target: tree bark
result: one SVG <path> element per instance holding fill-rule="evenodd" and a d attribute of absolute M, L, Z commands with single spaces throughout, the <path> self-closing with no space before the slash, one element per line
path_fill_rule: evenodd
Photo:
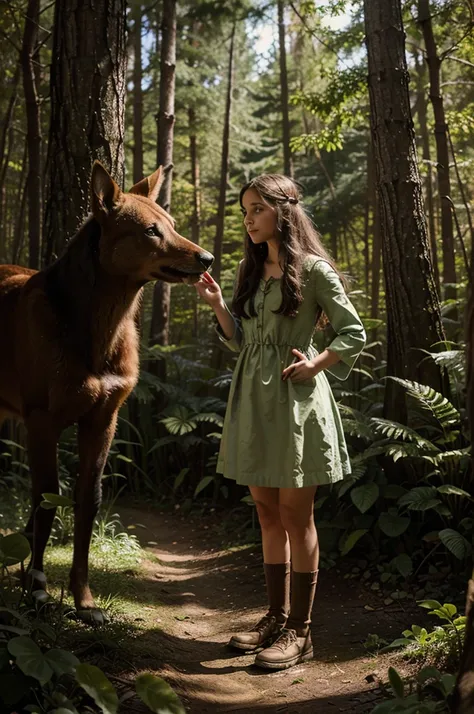
<path fill-rule="evenodd" d="M 157 164 L 166 167 L 170 167 L 173 160 L 173 149 L 175 114 L 176 31 L 176 0 L 164 0 L 162 16 L 161 56 L 160 69 L 160 105 L 158 115 L 158 139 Z M 170 285 L 161 281 L 156 281 L 153 296 L 152 318 L 150 332 L 150 345 L 157 344 L 164 346 L 169 345 Z M 171 202 L 172 168 L 168 169 L 160 192 L 159 203 L 165 210 L 169 211 Z M 159 362 L 164 363 L 164 359 Z"/>
<path fill-rule="evenodd" d="M 284 173 L 288 176 L 293 177 L 293 164 L 290 147 L 290 131 L 289 108 L 289 100 L 288 79 L 286 55 L 284 11 L 284 0 L 278 0 L 278 16 L 279 38 L 279 52 L 280 74 L 281 97 L 282 119 L 283 139 Z"/>
<path fill-rule="evenodd" d="M 0 233 L 4 238 L 6 226 L 3 219 L 3 209 L 6 197 L 6 177 L 8 165 L 8 160 L 6 156 L 7 148 L 7 140 L 9 136 L 12 125 L 13 116 L 16 103 L 18 96 L 18 88 L 20 77 L 21 64 L 18 64 L 13 78 L 10 97 L 8 103 L 4 119 L 2 123 L 2 130 L 0 136 Z"/>
<path fill-rule="evenodd" d="M 135 7 L 133 13 L 133 43 L 134 53 L 133 76 L 133 138 L 134 142 L 133 147 L 133 184 L 137 183 L 142 179 L 144 174 L 143 163 L 143 103 L 142 80 L 142 41 L 141 37 L 142 29 L 142 6 L 139 2 Z"/>
<path fill-rule="evenodd" d="M 17 206 L 18 212 L 16 218 L 14 236 L 12 244 L 12 264 L 19 264 L 23 245 L 25 221 L 25 213 L 27 193 L 27 177 L 28 163 L 27 146 L 25 143 L 22 165 L 22 169 L 18 184 L 17 199 Z"/>
<path fill-rule="evenodd" d="M 422 29 L 426 51 L 426 59 L 429 69 L 430 95 L 435 121 L 435 134 L 437 157 L 437 173 L 438 189 L 441 202 L 441 229 L 443 260 L 443 283 L 456 283 L 455 254 L 454 244 L 453 223 L 450 200 L 451 196 L 447 126 L 443 99 L 440 86 L 440 74 L 441 60 L 437 53 L 431 20 L 429 0 L 418 0 L 418 22 Z M 456 289 L 452 287 L 446 287 L 445 292 L 445 298 L 456 298 Z"/>
<path fill-rule="evenodd" d="M 42 201 L 41 134 L 40 102 L 33 59 L 36 53 L 38 38 L 38 28 L 40 5 L 40 0 L 29 0 L 25 20 L 25 25 L 21 55 L 21 60 L 23 71 L 23 81 L 26 109 L 27 128 L 28 162 L 29 171 L 27 181 L 28 204 L 29 268 L 39 268 L 42 225 Z"/>
<path fill-rule="evenodd" d="M 452 710 L 453 714 L 470 714 L 474 709 L 474 571 L 467 585 L 466 608 L 465 614 L 467 618 L 464 645 L 456 685 L 453 695 Z M 466 332 L 466 343 L 467 347 L 466 360 L 466 372 L 467 378 L 466 382 L 467 404 L 471 442 L 474 443 L 474 246 L 471 255 L 471 267 L 469 297 L 467 309 Z M 471 457 L 471 471 L 474 471 L 474 452 Z"/>
<path fill-rule="evenodd" d="M 43 256 L 46 263 L 51 262 L 54 256 L 60 254 L 67 242 L 87 215 L 89 210 L 89 188 L 90 172 L 93 160 L 99 159 L 119 184 L 123 186 L 124 168 L 124 119 L 126 80 L 126 59 L 125 26 L 126 0 L 62 0 L 56 1 L 50 86 L 51 100 L 51 117 L 47 165 L 48 191 L 46 206 Z"/>
<path fill-rule="evenodd" d="M 190 107 L 188 110 L 190 151 L 191 174 L 193 190 L 193 210 L 191 220 L 191 240 L 199 245 L 201 213 L 201 198 L 200 175 L 200 166 L 197 141 L 196 120 L 196 115 L 194 107 Z"/>
<path fill-rule="evenodd" d="M 419 367 L 422 357 L 421 349 L 429 350 L 434 343 L 444 338 L 440 309 L 431 260 L 423 205 L 421 183 L 416 157 L 415 135 L 410 107 L 404 36 L 400 0 L 380 0 L 376 4 L 371 0 L 364 0 L 366 39 L 368 59 L 372 141 L 376 168 L 376 182 L 383 240 L 383 260 L 387 307 L 387 373 L 392 376 L 410 379 L 427 384 L 442 392 L 443 384 L 440 371 L 434 362 L 425 362 Z M 404 422 L 406 416 L 405 394 L 389 380 L 385 394 L 385 417 Z"/>
<path fill-rule="evenodd" d="M 417 64 L 417 56 L 415 53 L 415 62 L 417 70 L 418 117 L 419 120 L 423 159 L 426 161 L 427 171 L 426 194 L 428 213 L 428 220 L 430 244 L 435 280 L 438 292 L 440 295 L 440 280 L 435 223 L 435 213 L 433 193 L 433 174 L 431 162 L 431 154 L 428 127 L 427 114 L 427 103 L 424 84 L 425 71 Z"/>
<path fill-rule="evenodd" d="M 236 24 L 234 20 L 231 36 L 229 51 L 228 78 L 222 145 L 219 200 L 218 205 L 216 231 L 214 243 L 214 253 L 213 276 L 216 281 L 219 282 L 221 273 L 225 218 L 226 198 L 227 188 L 229 173 L 229 147 L 230 127 L 233 98 L 234 55 Z"/>

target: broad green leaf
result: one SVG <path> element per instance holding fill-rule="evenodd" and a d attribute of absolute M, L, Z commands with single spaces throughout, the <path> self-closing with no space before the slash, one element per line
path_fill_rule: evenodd
<path fill-rule="evenodd" d="M 175 491 L 180 487 L 184 480 L 190 469 L 188 468 L 183 468 L 180 472 L 176 477 L 174 482 L 173 489 Z"/>
<path fill-rule="evenodd" d="M 31 552 L 30 545 L 26 537 L 20 533 L 13 533 L 3 537 L 0 541 L 0 566 L 8 567 L 24 561 L 28 558 Z"/>
<path fill-rule="evenodd" d="M 456 495 L 466 497 L 471 500 L 474 500 L 470 494 L 464 490 L 453 485 L 446 484 L 437 488 L 438 492 L 442 494 L 449 495 Z"/>
<path fill-rule="evenodd" d="M 369 531 L 366 529 L 360 529 L 352 532 L 348 535 L 344 542 L 344 544 L 341 550 L 341 555 L 346 555 L 353 548 L 360 538 Z"/>
<path fill-rule="evenodd" d="M 444 529 L 439 532 L 439 538 L 445 546 L 454 556 L 460 560 L 467 558 L 471 554 L 472 550 L 471 544 L 457 531 L 447 528 L 449 529 Z"/>
<path fill-rule="evenodd" d="M 432 610 L 441 608 L 443 606 L 436 600 L 425 600 L 418 602 L 418 605 L 423 608 Z"/>
<path fill-rule="evenodd" d="M 440 676 L 440 673 L 438 669 L 432 666 L 426 666 L 428 667 L 423 667 L 420 671 L 417 676 L 417 680 L 422 684 L 429 680 L 429 679 L 433 679 L 438 680 Z"/>
<path fill-rule="evenodd" d="M 80 663 L 76 656 L 67 651 L 59 649 L 50 649 L 44 655 L 47 662 L 59 678 L 62 674 L 73 673 L 75 669 Z"/>
<path fill-rule="evenodd" d="M 433 487 L 427 486 L 425 487 L 417 487 L 413 488 L 401 497 L 398 502 L 398 506 L 405 506 L 410 510 L 424 511 L 433 508 L 442 502 L 436 497 L 437 493 L 437 489 Z"/>
<path fill-rule="evenodd" d="M 412 574 L 413 570 L 413 563 L 411 557 L 404 553 L 398 555 L 392 560 L 392 564 L 396 567 L 399 573 L 405 578 Z"/>
<path fill-rule="evenodd" d="M 44 503 L 50 504 L 51 506 L 58 507 L 74 506 L 74 501 L 70 498 L 63 495 L 52 493 L 42 493 L 43 502 L 41 504 L 42 508 Z"/>
<path fill-rule="evenodd" d="M 361 486 L 352 489 L 350 493 L 352 501 L 362 514 L 370 509 L 372 505 L 376 502 L 379 496 L 379 488 L 377 484 L 372 482 L 373 483 L 367 483 Z"/>
<path fill-rule="evenodd" d="M 173 690 L 163 679 L 148 673 L 143 673 L 137 677 L 135 684 L 137 693 L 141 700 L 156 714 L 185 714 L 185 709 L 176 693 Z"/>
<path fill-rule="evenodd" d="M 241 499 L 240 498 L 241 502 L 248 504 L 252 506 L 255 506 L 255 502 L 253 498 L 250 494 L 248 494 Z"/>
<path fill-rule="evenodd" d="M 194 494 L 194 498 L 204 489 L 211 483 L 215 480 L 213 476 L 207 476 L 202 478 L 196 487 Z"/>
<path fill-rule="evenodd" d="M 100 669 L 94 665 L 86 664 L 82 663 L 76 667 L 76 678 L 78 682 L 100 708 L 104 714 L 116 714 L 118 707 L 118 697 L 116 691 L 111 683 Z"/>
<path fill-rule="evenodd" d="M 404 687 L 403 682 L 401 678 L 396 669 L 389 667 L 388 674 L 389 680 L 393 690 L 396 697 L 403 699 L 404 695 Z"/>
<path fill-rule="evenodd" d="M 407 490 L 401 486 L 397 484 L 389 484 L 383 488 L 383 497 L 390 500 L 397 500 L 405 494 Z"/>
<path fill-rule="evenodd" d="M 378 521 L 378 525 L 384 534 L 390 537 L 397 537 L 404 533 L 408 527 L 410 522 L 410 518 L 400 516 L 386 512 L 380 514 Z"/>
<path fill-rule="evenodd" d="M 8 649 L 15 659 L 16 664 L 23 673 L 36 679 L 43 685 L 47 683 L 53 675 L 53 671 L 39 647 L 29 636 L 21 636 L 12 639 L 8 643 Z"/>
<path fill-rule="evenodd" d="M 440 681 L 441 687 L 442 685 L 443 692 L 446 697 L 450 695 L 454 688 L 456 681 L 456 677 L 452 674 L 446 673 L 441 676 Z"/>

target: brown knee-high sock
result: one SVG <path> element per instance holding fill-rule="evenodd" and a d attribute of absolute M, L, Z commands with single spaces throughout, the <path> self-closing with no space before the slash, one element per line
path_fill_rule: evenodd
<path fill-rule="evenodd" d="M 284 624 L 288 615 L 290 604 L 290 578 L 291 566 L 289 562 L 278 564 L 270 564 L 264 563 L 264 569 L 269 607 L 268 614 L 275 617 L 279 623 Z"/>
<path fill-rule="evenodd" d="M 291 599 L 290 614 L 286 624 L 286 628 L 296 630 L 298 636 L 303 637 L 307 635 L 311 621 L 311 613 L 315 595 L 318 575 L 318 571 L 304 573 L 292 571 L 291 586 Z"/>

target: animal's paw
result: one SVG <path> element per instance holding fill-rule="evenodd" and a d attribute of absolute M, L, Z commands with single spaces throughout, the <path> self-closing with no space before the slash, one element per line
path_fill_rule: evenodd
<path fill-rule="evenodd" d="M 80 620 L 95 627 L 99 627 L 104 625 L 107 621 L 107 617 L 104 611 L 99 608 L 93 607 L 95 608 L 89 608 L 77 609 L 75 613 L 76 617 Z"/>

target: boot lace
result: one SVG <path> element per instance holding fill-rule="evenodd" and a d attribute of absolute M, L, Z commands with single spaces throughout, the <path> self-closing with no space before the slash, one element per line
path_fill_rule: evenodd
<path fill-rule="evenodd" d="M 293 629 L 289 629 L 283 628 L 279 636 L 272 646 L 274 648 L 279 648 L 282 652 L 294 643 L 297 642 L 297 632 Z"/>
<path fill-rule="evenodd" d="M 252 631 L 256 632 L 261 635 L 272 630 L 276 623 L 276 619 L 274 616 L 264 615 L 259 621 L 252 629 Z"/>

